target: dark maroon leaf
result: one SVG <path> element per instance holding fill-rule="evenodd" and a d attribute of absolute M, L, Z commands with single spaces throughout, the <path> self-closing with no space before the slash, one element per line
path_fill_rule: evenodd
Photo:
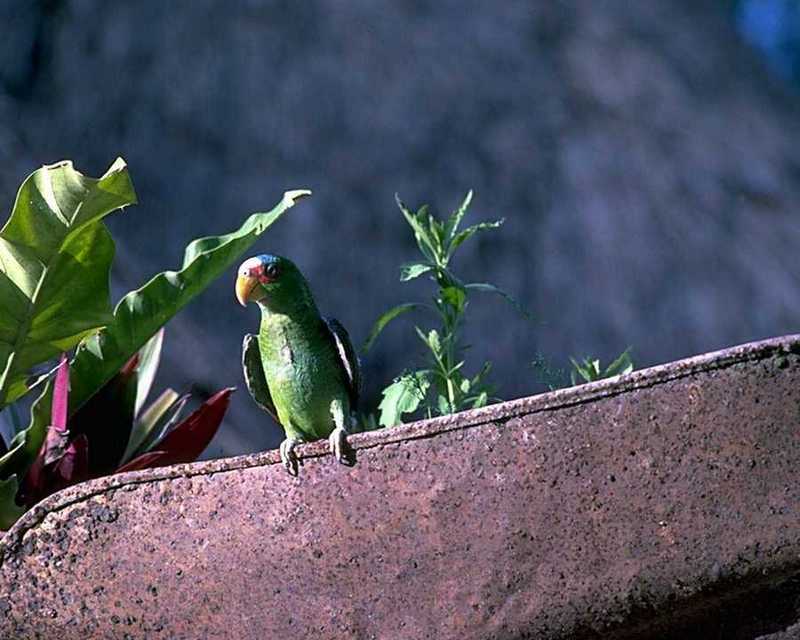
<path fill-rule="evenodd" d="M 63 457 L 57 462 L 53 471 L 55 490 L 59 490 L 68 486 L 82 482 L 88 479 L 89 473 L 88 460 L 89 462 L 88 441 L 85 435 L 79 435 L 72 441 Z"/>
<path fill-rule="evenodd" d="M 89 452 L 89 477 L 98 477 L 113 473 L 122 459 L 133 427 L 137 385 L 137 375 L 138 355 L 134 355 L 125 366 L 71 417 L 69 423 L 70 433 L 77 435 L 84 434 L 90 443 Z"/>
<path fill-rule="evenodd" d="M 71 442 L 65 449 L 62 456 L 54 462 L 49 464 L 44 464 L 44 447 L 25 477 L 19 496 L 20 501 L 29 507 L 55 492 L 88 479 L 88 442 L 85 435 L 80 435 Z M 52 427 L 47 435 L 56 431 Z"/>
<path fill-rule="evenodd" d="M 159 442 L 154 445 L 156 450 L 138 456 L 117 471 L 128 471 L 191 462 L 199 457 L 213 438 L 221 423 L 230 401 L 230 396 L 236 388 L 225 388 L 214 395 L 172 430 Z"/>
<path fill-rule="evenodd" d="M 39 500 L 38 496 L 43 495 L 46 482 L 44 460 L 44 456 L 45 442 L 39 452 L 39 453 L 25 475 L 22 483 L 19 488 L 18 501 L 23 504 L 30 506 Z"/>

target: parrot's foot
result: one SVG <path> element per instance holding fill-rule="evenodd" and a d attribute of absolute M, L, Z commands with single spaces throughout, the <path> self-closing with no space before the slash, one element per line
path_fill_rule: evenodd
<path fill-rule="evenodd" d="M 302 441 L 294 438 L 286 438 L 281 443 L 279 451 L 280 451 L 280 457 L 284 467 L 291 476 L 298 476 L 298 469 L 299 459 L 294 449 Z"/>
<path fill-rule="evenodd" d="M 353 452 L 347 440 L 347 431 L 342 427 L 336 427 L 328 438 L 329 442 L 330 451 L 339 463 L 350 466 L 354 465 Z"/>

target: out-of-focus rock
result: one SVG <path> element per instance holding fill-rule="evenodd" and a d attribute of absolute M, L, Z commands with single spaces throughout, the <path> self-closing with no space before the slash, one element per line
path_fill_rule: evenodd
<path fill-rule="evenodd" d="M 393 203 L 395 191 L 413 205 L 427 199 L 444 212 L 455 206 L 468 188 L 475 188 L 474 218 L 507 217 L 503 230 L 465 247 L 457 265 L 471 279 L 496 282 L 520 298 L 541 322 L 527 323 L 494 299 L 476 300 L 466 335 L 475 365 L 493 358 L 501 397 L 517 397 L 539 388 L 528 365 L 538 351 L 564 365 L 568 355 L 597 354 L 605 359 L 632 345 L 637 364 L 650 364 L 796 328 L 800 310 L 797 263 L 800 189 L 800 104 L 771 81 L 754 54 L 739 42 L 718 1 L 496 3 L 454 0 L 376 3 L 369 0 L 288 2 L 103 3 L 96 0 L 42 0 L 0 6 L 0 22 L 8 27 L 0 44 L 0 201 L 9 209 L 16 186 L 37 165 L 69 157 L 86 173 L 100 173 L 118 154 L 128 159 L 142 203 L 109 221 L 119 245 L 113 285 L 119 293 L 180 262 L 182 248 L 192 237 L 234 229 L 249 211 L 269 208 L 286 188 L 310 187 L 316 195 L 270 231 L 256 249 L 287 254 L 308 274 L 324 312 L 338 317 L 360 342 L 381 310 L 419 294 L 419 287 L 397 284 L 397 266 L 415 257 L 412 239 Z M 232 295 L 233 271 L 170 325 L 163 383 L 217 388 L 241 380 L 238 351 L 242 334 L 258 324 L 256 309 L 239 310 Z M 239 452 L 276 444 L 280 432 L 240 393 L 211 454 Z M 407 323 L 389 330 L 365 361 L 369 397 L 412 362 L 417 340 Z"/>

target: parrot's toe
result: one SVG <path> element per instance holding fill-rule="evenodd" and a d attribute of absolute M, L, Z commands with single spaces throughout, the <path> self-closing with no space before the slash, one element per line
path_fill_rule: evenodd
<path fill-rule="evenodd" d="M 353 462 L 352 457 L 352 453 L 347 440 L 347 431 L 342 427 L 336 427 L 329 437 L 329 444 L 330 452 L 340 464 L 352 466 Z"/>
<path fill-rule="evenodd" d="M 280 456 L 284 467 L 291 476 L 298 476 L 298 471 L 299 459 L 294 449 L 301 442 L 293 438 L 288 438 L 283 440 L 280 446 Z"/>

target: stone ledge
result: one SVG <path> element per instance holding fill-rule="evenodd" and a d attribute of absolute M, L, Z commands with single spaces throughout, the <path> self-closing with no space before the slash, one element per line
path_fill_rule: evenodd
<path fill-rule="evenodd" d="M 114 476 L 81 485 L 52 496 L 23 517 L 0 543 L 0 637 L 260 638 L 287 635 L 314 638 L 703 638 L 793 637 L 800 570 L 800 484 L 800 335 L 741 346 L 641 371 L 622 377 L 351 438 L 359 460 L 353 469 L 335 465 L 320 442 L 301 447 L 301 477 L 287 477 L 274 452 Z"/>

